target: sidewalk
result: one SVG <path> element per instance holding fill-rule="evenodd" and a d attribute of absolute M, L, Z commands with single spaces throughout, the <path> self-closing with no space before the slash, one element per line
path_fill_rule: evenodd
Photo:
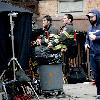
<path fill-rule="evenodd" d="M 71 96 L 67 99 L 70 100 L 95 100 L 96 94 L 96 89 L 95 85 L 92 85 L 92 84 L 88 82 L 83 82 L 85 83 L 72 84 L 68 84 L 64 85 L 64 89 L 66 96 L 66 97 Z M 62 100 L 64 100 L 63 98 Z"/>
<path fill-rule="evenodd" d="M 95 100 L 96 96 L 96 86 L 91 84 L 91 82 L 84 82 L 84 83 L 70 84 L 65 84 L 63 85 L 64 91 L 66 95 L 66 98 L 62 98 L 58 99 L 54 97 L 52 98 L 47 99 L 42 97 L 42 99 L 40 96 L 40 100 Z M 35 98 L 34 100 L 36 100 Z"/>

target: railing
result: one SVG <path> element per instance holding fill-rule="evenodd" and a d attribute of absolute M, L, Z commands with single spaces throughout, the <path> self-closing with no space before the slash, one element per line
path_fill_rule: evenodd
<path fill-rule="evenodd" d="M 76 57 L 71 59 L 70 57 L 69 60 L 69 65 L 68 63 L 69 67 L 83 67 L 84 70 L 86 74 L 88 80 L 91 80 L 92 76 L 91 77 L 91 72 L 89 58 L 89 51 L 88 49 L 86 53 L 85 50 L 85 46 L 84 48 L 85 41 L 85 37 L 86 33 L 82 32 L 79 32 L 77 35 L 77 50 L 78 48 L 77 56 Z"/>

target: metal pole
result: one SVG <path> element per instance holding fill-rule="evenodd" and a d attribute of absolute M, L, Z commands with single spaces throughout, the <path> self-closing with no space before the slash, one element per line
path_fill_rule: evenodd
<path fill-rule="evenodd" d="M 11 35 L 12 47 L 12 52 L 13 56 L 12 54 L 13 58 L 15 58 L 14 45 L 14 35 L 13 34 L 14 22 L 12 19 L 12 15 L 10 13 L 10 18 L 11 30 Z M 13 59 L 13 70 L 14 76 L 14 80 L 16 80 L 15 69 L 15 61 Z"/>

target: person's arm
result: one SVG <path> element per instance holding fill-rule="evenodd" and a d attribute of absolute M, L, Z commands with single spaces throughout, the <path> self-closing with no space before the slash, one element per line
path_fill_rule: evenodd
<path fill-rule="evenodd" d="M 97 30 L 96 32 L 90 34 L 89 36 L 92 41 L 100 41 L 100 31 Z"/>
<path fill-rule="evenodd" d="M 100 41 L 100 30 L 97 30 L 96 35 L 95 33 L 96 37 L 95 40 Z"/>
<path fill-rule="evenodd" d="M 50 34 L 50 37 L 48 38 L 53 38 L 49 41 L 48 46 L 50 48 L 54 47 L 59 44 L 59 36 L 54 34 Z M 51 35 L 52 35 L 52 36 L 51 37 Z"/>
<path fill-rule="evenodd" d="M 67 25 L 69 26 L 65 26 L 61 34 L 60 33 L 60 37 L 59 41 L 62 42 L 66 40 L 66 39 L 70 39 L 70 33 L 73 32 L 74 34 L 74 29 L 73 25 Z"/>
<path fill-rule="evenodd" d="M 89 35 L 87 31 L 86 37 L 85 46 L 85 50 L 86 52 L 87 48 L 90 48 L 89 44 L 90 40 L 89 39 Z"/>
<path fill-rule="evenodd" d="M 59 38 L 58 40 L 59 36 L 58 37 L 59 32 L 58 29 L 52 26 L 51 26 L 49 30 L 47 31 L 50 33 L 49 38 L 50 40 L 48 44 L 48 47 L 51 48 L 55 46 L 59 43 Z"/>

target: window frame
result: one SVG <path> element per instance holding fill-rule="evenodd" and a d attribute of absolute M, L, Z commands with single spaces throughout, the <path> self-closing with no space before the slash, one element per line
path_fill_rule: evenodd
<path fill-rule="evenodd" d="M 61 15 L 67 13 L 74 13 L 72 14 L 78 13 L 82 14 L 83 12 L 83 10 L 84 0 L 58 0 L 58 14 Z M 82 6 L 81 7 L 82 9 L 81 10 L 77 10 L 67 11 L 61 11 L 60 5 L 61 7 L 60 3 L 61 5 L 61 2 L 66 2 L 67 4 L 67 2 L 71 4 L 72 1 L 73 3 L 76 2 L 74 3 L 78 2 L 80 2 L 78 1 L 82 2 Z M 62 9 L 63 9 L 63 8 L 62 7 Z"/>

